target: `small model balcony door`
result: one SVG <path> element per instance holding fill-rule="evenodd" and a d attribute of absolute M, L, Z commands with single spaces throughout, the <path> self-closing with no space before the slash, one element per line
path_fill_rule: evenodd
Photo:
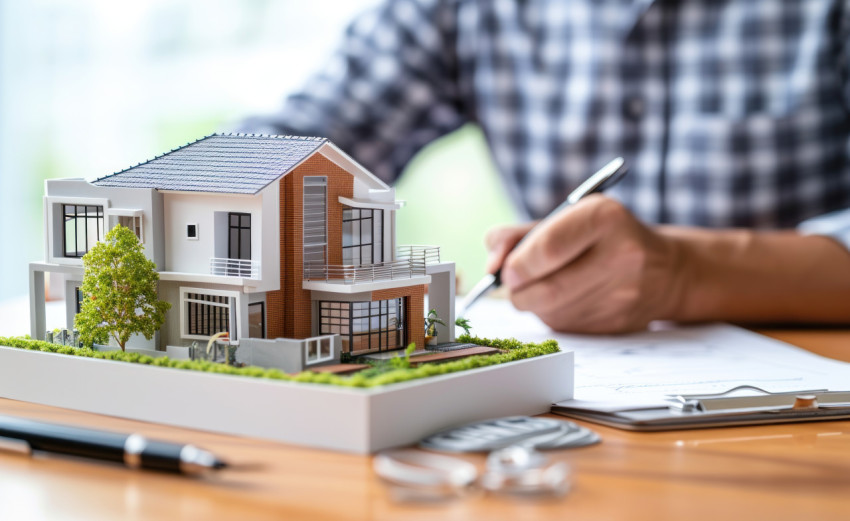
<path fill-rule="evenodd" d="M 228 263 L 227 272 L 229 276 L 251 276 L 251 215 L 247 213 L 240 213 L 232 212 L 228 214 L 228 259 L 237 261 Z M 239 261 L 250 261 L 248 262 L 237 262 Z"/>

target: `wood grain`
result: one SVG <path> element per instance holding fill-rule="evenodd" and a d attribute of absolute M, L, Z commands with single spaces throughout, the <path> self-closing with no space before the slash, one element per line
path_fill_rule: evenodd
<path fill-rule="evenodd" d="M 552 454 L 555 458 L 572 464 L 575 487 L 566 498 L 550 501 L 533 501 L 480 495 L 437 505 L 415 506 L 394 504 L 372 472 L 370 458 L 156 425 L 0 399 L 0 413 L 142 434 L 153 437 L 196 444 L 213 451 L 241 467 L 203 480 L 127 470 L 121 467 L 67 459 L 42 457 L 31 459 L 0 453 L 0 520 L 57 519 L 114 520 L 253 519 L 353 519 L 489 519 L 632 519 L 637 520 L 684 519 L 850 520 L 850 421 L 844 421 L 654 433 L 631 433 L 590 424 L 604 439 L 598 446 Z M 766 335 L 850 362 L 850 330 L 765 330 Z M 467 458 L 483 467 L 483 457 Z"/>

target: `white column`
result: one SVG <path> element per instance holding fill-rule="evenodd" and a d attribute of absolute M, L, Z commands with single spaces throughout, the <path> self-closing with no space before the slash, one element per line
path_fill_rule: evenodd
<path fill-rule="evenodd" d="M 46 324 L 45 313 L 45 293 L 44 272 L 36 269 L 30 264 L 29 271 L 29 289 L 30 311 L 30 325 L 31 329 L 30 336 L 34 339 L 41 340 L 45 339 Z"/>

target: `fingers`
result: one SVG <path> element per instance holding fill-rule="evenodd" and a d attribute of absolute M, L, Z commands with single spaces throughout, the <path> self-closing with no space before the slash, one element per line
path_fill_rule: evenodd
<path fill-rule="evenodd" d="M 638 267 L 633 271 L 627 266 L 608 261 L 609 253 L 606 248 L 594 247 L 570 264 L 567 269 L 560 270 L 511 293 L 511 301 L 517 309 L 534 312 L 550 327 L 556 330 L 585 333 L 620 332 L 645 328 L 646 322 L 636 305 L 640 299 L 638 280 Z"/>
<path fill-rule="evenodd" d="M 532 311 L 536 314 L 541 315 L 559 313 L 565 316 L 570 315 L 575 308 L 581 306 L 587 296 L 591 295 L 599 289 L 600 282 L 594 276 L 593 264 L 595 255 L 589 252 L 571 264 L 568 270 L 559 270 L 518 289 L 511 292 L 510 298 L 515 308 L 524 311 Z"/>
<path fill-rule="evenodd" d="M 623 217 L 630 218 L 628 212 L 620 203 L 602 196 L 592 195 L 556 214 L 544 221 L 527 235 L 525 240 L 510 253 L 505 260 L 502 272 L 502 282 L 512 290 L 516 290 L 537 280 L 544 278 L 572 262 L 593 246 L 609 228 L 618 226 L 622 223 Z"/>
<path fill-rule="evenodd" d="M 517 309 L 534 312 L 549 326 L 557 330 L 587 333 L 616 333 L 644 329 L 650 320 L 672 317 L 684 290 L 680 245 L 636 220 L 620 203 L 601 197 L 584 204 L 580 203 L 538 227 L 506 258 L 501 278 L 511 291 L 511 301 Z"/>
<path fill-rule="evenodd" d="M 488 257 L 486 262 L 485 269 L 488 273 L 495 273 L 503 264 L 505 258 L 519 241 L 538 223 L 536 221 L 514 226 L 503 226 L 490 229 L 485 236 L 485 245 L 488 250 Z"/>

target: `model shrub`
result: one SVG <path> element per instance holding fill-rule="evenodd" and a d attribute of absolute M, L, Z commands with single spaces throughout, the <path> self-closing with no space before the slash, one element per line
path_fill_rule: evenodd
<path fill-rule="evenodd" d="M 423 364 L 414 368 L 409 366 L 409 359 L 379 370 L 368 369 L 350 376 L 342 376 L 334 374 L 305 372 L 294 375 L 287 374 L 279 370 L 254 367 L 237 367 L 206 361 L 173 360 L 166 357 L 156 358 L 142 354 L 119 351 L 97 351 L 87 348 L 76 348 L 20 337 L 0 337 L 0 345 L 22 349 L 141 364 L 170 368 L 306 383 L 332 385 L 348 387 L 368 388 L 435 376 L 504 363 L 559 352 L 557 341 L 549 340 L 539 343 L 522 343 L 514 339 L 487 339 L 462 335 L 458 341 L 496 347 L 505 352 L 489 355 L 479 355 L 438 364 Z"/>

